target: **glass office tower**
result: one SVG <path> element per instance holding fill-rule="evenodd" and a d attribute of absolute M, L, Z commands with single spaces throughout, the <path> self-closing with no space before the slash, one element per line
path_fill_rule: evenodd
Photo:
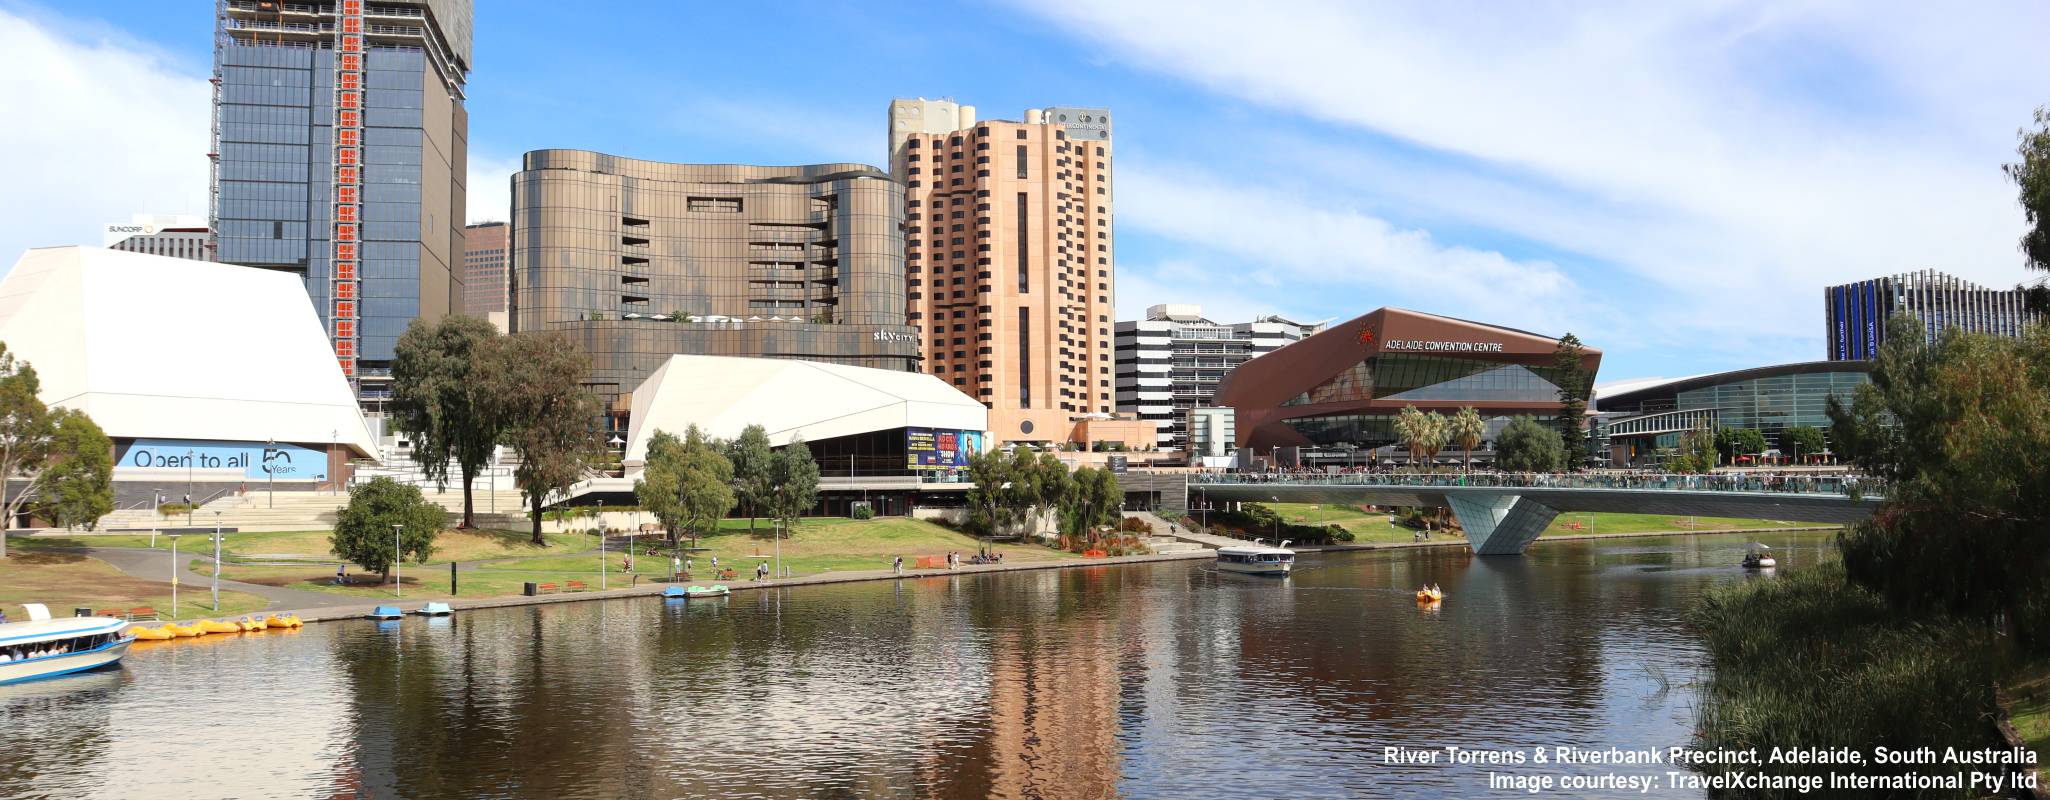
<path fill-rule="evenodd" d="M 1943 330 L 1955 327 L 1968 332 L 2017 337 L 2036 316 L 2028 311 L 2024 292 L 2019 289 L 1992 289 L 1944 273 L 1926 270 L 1825 288 L 1827 360 L 1840 361 L 1876 358 L 1883 342 L 1891 335 L 1918 336 L 1932 343 Z M 1889 330 L 1889 319 L 1898 312 L 1910 315 L 1920 324 L 1908 330 Z"/>
<path fill-rule="evenodd" d="M 322 3 L 222 0 L 216 6 L 214 141 L 211 210 L 216 260 L 302 275 L 344 371 L 356 382 L 365 407 L 375 408 L 388 393 L 389 364 L 396 341 L 412 319 L 447 315 L 461 298 L 467 124 L 462 94 L 471 56 L 471 0 L 337 0 Z"/>

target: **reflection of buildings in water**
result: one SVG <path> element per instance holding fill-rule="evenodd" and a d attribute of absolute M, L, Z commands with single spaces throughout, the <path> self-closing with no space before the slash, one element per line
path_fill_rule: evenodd
<path fill-rule="evenodd" d="M 1038 582 L 1073 584 L 1034 590 L 1039 602 L 1024 612 L 1040 618 L 1040 624 L 1003 626 L 995 635 L 991 652 L 987 742 L 989 796 L 1045 798 L 1116 797 L 1120 771 L 1120 659 L 1135 643 L 1123 624 L 1140 616 L 1144 592 L 1120 592 L 1120 583 L 1138 578 L 1138 570 L 1088 570 L 1045 571 Z M 1050 604 L 1056 621 L 1043 620 Z"/>

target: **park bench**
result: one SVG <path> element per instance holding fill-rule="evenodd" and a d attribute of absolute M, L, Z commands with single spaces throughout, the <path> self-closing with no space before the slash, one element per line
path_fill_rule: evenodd
<path fill-rule="evenodd" d="M 559 590 L 558 584 L 550 582 L 551 583 L 542 583 L 537 586 L 537 593 L 545 593 L 554 592 Z"/>
<path fill-rule="evenodd" d="M 586 584 L 580 581 L 576 581 L 572 580 L 567 582 L 566 587 L 566 591 L 587 591 L 590 587 Z"/>
<path fill-rule="evenodd" d="M 717 574 L 717 578 L 725 580 L 733 580 L 737 579 L 738 574 L 737 570 L 728 568 L 720 570 Z"/>
<path fill-rule="evenodd" d="M 159 617 L 158 613 L 153 607 L 137 607 L 128 609 L 125 613 L 116 612 L 105 614 L 109 616 L 121 616 L 130 621 L 157 621 Z"/>

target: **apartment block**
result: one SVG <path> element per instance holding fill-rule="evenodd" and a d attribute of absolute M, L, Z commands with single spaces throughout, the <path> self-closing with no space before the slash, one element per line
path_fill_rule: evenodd
<path fill-rule="evenodd" d="M 1088 418 L 1104 419 L 1114 411 L 1112 340 L 1115 265 L 1112 225 L 1114 203 L 1111 119 L 1106 109 L 1061 107 L 1027 110 L 1019 121 L 977 119 L 974 106 L 923 98 L 894 100 L 889 111 L 890 170 L 905 188 L 908 322 L 918 329 L 925 370 L 989 406 L 992 441 L 1052 444 L 1083 439 L 1078 427 Z"/>
<path fill-rule="evenodd" d="M 502 316 L 508 312 L 510 303 L 509 274 L 509 247 L 510 227 L 504 222 L 489 222 L 466 226 L 463 260 L 463 292 L 462 313 L 488 319 L 494 314 Z"/>
<path fill-rule="evenodd" d="M 1198 305 L 1164 304 L 1149 307 L 1145 319 L 1121 321 L 1115 327 L 1115 393 L 1117 410 L 1159 423 L 1158 447 L 1187 451 L 1190 447 L 1189 411 L 1212 405 L 1218 383 L 1237 365 L 1320 331 L 1323 323 L 1304 323 L 1272 315 L 1240 323 L 1220 323 L 1204 317 Z"/>

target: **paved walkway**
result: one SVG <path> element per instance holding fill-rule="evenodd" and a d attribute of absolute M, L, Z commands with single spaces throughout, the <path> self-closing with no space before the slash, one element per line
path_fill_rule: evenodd
<path fill-rule="evenodd" d="M 1149 511 L 1126 512 L 1126 516 L 1141 519 L 1155 526 L 1155 535 L 1172 537 L 1179 540 L 1195 543 L 1211 549 L 1232 546 L 1244 546 L 1254 544 L 1250 541 L 1200 532 L 1167 520 Z"/>
<path fill-rule="evenodd" d="M 170 550 L 137 548 L 89 548 L 52 548 L 56 550 L 80 553 L 106 562 L 128 575 L 145 580 L 165 581 L 172 571 Z M 257 595 L 270 601 L 265 610 L 359 604 L 360 600 L 351 597 L 249 583 L 221 578 L 222 589 Z M 203 594 L 211 587 L 212 577 L 210 572 L 200 572 L 188 568 L 181 578 L 181 583 L 188 592 L 196 589 Z M 210 554 L 197 554 L 181 551 L 178 555 L 180 561 L 199 561 L 210 571 L 212 560 Z"/>

